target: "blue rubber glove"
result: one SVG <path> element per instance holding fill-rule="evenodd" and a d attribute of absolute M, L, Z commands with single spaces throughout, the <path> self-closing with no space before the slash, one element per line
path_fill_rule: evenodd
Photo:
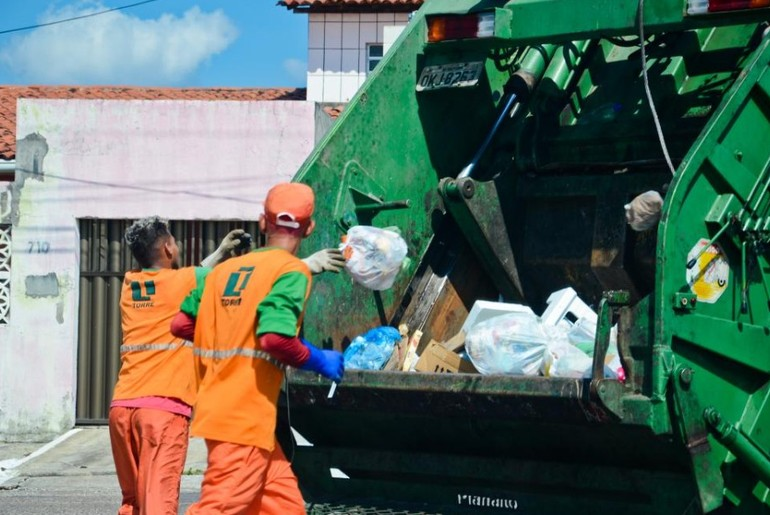
<path fill-rule="evenodd" d="M 300 341 L 310 350 L 310 357 L 300 369 L 315 372 L 338 383 L 341 381 L 344 373 L 344 363 L 342 353 L 336 351 L 319 349 L 303 338 Z"/>

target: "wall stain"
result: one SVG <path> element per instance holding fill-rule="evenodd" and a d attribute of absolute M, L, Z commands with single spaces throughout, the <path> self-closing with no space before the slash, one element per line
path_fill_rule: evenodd
<path fill-rule="evenodd" d="M 5 191 L 0 191 L 0 223 L 9 223 L 5 220 L 11 212 L 12 208 L 12 202 L 13 194 L 10 182 L 6 187 Z"/>
<path fill-rule="evenodd" d="M 58 278 L 56 274 L 52 272 L 45 275 L 30 275 L 25 277 L 25 287 L 27 296 L 33 298 L 56 297 L 59 295 L 59 289 Z"/>
<path fill-rule="evenodd" d="M 18 226 L 20 215 L 19 205 L 23 188 L 25 183 L 28 179 L 40 181 L 44 181 L 44 161 L 49 149 L 46 139 L 41 135 L 37 133 L 32 133 L 17 141 L 16 166 L 15 179 L 10 188 L 11 204 L 11 211 L 9 215 L 10 221 L 13 226 Z"/>

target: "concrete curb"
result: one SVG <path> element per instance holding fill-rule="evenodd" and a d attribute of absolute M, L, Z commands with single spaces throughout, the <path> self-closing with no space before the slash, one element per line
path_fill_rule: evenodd
<path fill-rule="evenodd" d="M 18 475 L 18 468 L 22 466 L 27 462 L 35 459 L 49 451 L 76 434 L 82 429 L 75 428 L 58 437 L 52 441 L 42 446 L 33 452 L 22 458 L 13 458 L 0 461 L 0 486 Z"/>
<path fill-rule="evenodd" d="M 115 475 L 108 428 L 104 426 L 92 426 L 73 429 L 29 453 L 30 444 L 3 444 L 3 456 L 14 456 L 0 461 L 0 489 L 15 488 L 27 478 L 77 476 L 98 476 Z M 207 453 L 205 442 L 198 438 L 191 438 L 183 475 L 201 475 L 207 466 Z M 14 455 L 14 449 L 18 449 L 18 454 Z"/>

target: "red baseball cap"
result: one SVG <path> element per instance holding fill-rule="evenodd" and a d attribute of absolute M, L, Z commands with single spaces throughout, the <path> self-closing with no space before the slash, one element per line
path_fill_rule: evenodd
<path fill-rule="evenodd" d="M 267 221 L 276 226 L 292 229 L 298 229 L 306 225 L 311 220 L 314 209 L 314 192 L 309 186 L 299 183 L 279 183 L 269 190 L 264 206 Z"/>

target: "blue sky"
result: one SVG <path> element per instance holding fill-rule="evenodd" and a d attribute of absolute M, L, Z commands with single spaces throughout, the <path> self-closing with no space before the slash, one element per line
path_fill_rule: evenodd
<path fill-rule="evenodd" d="M 294 13 L 275 5 L 275 0 L 158 0 L 151 3 L 125 10 L 34 30 L 0 35 L 0 84 L 132 85 L 188 87 L 259 87 L 304 86 L 307 50 L 307 15 Z M 4 9 L 0 31 L 89 13 L 134 3 L 140 0 L 11 0 L 13 7 Z"/>

